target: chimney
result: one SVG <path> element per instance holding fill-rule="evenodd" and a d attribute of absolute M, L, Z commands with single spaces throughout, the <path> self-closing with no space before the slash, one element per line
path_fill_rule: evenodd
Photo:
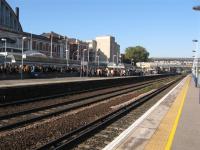
<path fill-rule="evenodd" d="M 19 7 L 16 7 L 15 12 L 16 15 L 18 20 L 19 20 Z"/>

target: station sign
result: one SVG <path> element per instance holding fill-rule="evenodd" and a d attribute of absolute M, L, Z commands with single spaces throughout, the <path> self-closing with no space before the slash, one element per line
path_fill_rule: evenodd
<path fill-rule="evenodd" d="M 25 59 L 26 59 L 26 54 L 23 54 L 22 58 Z"/>
<path fill-rule="evenodd" d="M 8 54 L 8 52 L 0 52 L 0 55 L 7 56 Z"/>

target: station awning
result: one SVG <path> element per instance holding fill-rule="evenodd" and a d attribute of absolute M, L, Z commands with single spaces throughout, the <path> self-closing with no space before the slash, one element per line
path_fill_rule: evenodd
<path fill-rule="evenodd" d="M 118 69 L 125 69 L 125 68 L 124 64 L 120 64 L 116 65 L 115 63 L 110 63 L 106 66 L 109 68 Z"/>
<path fill-rule="evenodd" d="M 0 55 L 0 63 L 2 64 L 6 62 L 7 63 L 15 63 L 16 61 L 14 56 L 5 52 L 1 52 Z"/>
<path fill-rule="evenodd" d="M 46 55 L 37 51 L 33 51 L 29 50 L 30 51 L 25 51 L 24 54 L 28 55 L 26 56 L 30 56 L 43 57 L 48 57 Z"/>

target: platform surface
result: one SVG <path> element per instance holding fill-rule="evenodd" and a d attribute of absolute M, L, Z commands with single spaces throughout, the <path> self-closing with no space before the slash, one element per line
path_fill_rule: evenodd
<path fill-rule="evenodd" d="M 199 93 L 200 89 L 195 87 L 194 81 L 192 80 L 191 80 L 189 88 L 185 102 L 182 112 L 173 142 L 172 147 L 173 150 L 196 150 L 200 149 L 200 100 Z"/>
<path fill-rule="evenodd" d="M 45 84 L 58 83 L 75 82 L 83 81 L 96 80 L 102 80 L 118 78 L 131 78 L 127 76 L 128 77 L 70 77 L 58 78 L 42 79 L 32 79 L 16 80 L 0 80 L 0 88 L 6 87 L 10 87 L 31 85 L 38 85 Z"/>
<path fill-rule="evenodd" d="M 184 79 L 158 102 L 142 116 L 137 120 L 126 130 L 121 134 L 112 142 L 105 147 L 104 150 L 144 150 L 160 150 L 164 149 L 166 150 L 170 149 L 177 150 L 196 150 L 200 149 L 200 111 L 199 88 L 195 88 L 194 82 L 190 75 Z"/>
<path fill-rule="evenodd" d="M 145 77 L 143 76 L 119 76 L 115 77 L 66 77 L 60 78 L 38 79 L 29 79 L 19 80 L 21 79 L 15 80 L 0 80 L 0 88 L 14 87 L 18 86 L 22 86 L 37 85 L 48 84 L 55 83 L 59 83 L 76 82 L 83 81 L 100 80 L 116 79 L 123 78 L 128 78 L 141 77 Z M 146 75 L 146 77 L 151 76 L 157 76 L 155 75 Z"/>

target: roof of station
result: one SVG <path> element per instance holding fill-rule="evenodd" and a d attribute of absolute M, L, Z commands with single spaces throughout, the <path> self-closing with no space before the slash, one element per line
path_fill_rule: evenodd
<path fill-rule="evenodd" d="M 8 3 L 4 0 L 0 0 L 0 28 L 5 29 L 12 31 L 19 32 L 23 32 L 23 31 L 22 27 L 19 21 L 19 10 L 20 9 L 16 8 L 17 12 L 15 13 L 14 11 Z M 10 15 L 7 15 L 8 14 Z"/>

